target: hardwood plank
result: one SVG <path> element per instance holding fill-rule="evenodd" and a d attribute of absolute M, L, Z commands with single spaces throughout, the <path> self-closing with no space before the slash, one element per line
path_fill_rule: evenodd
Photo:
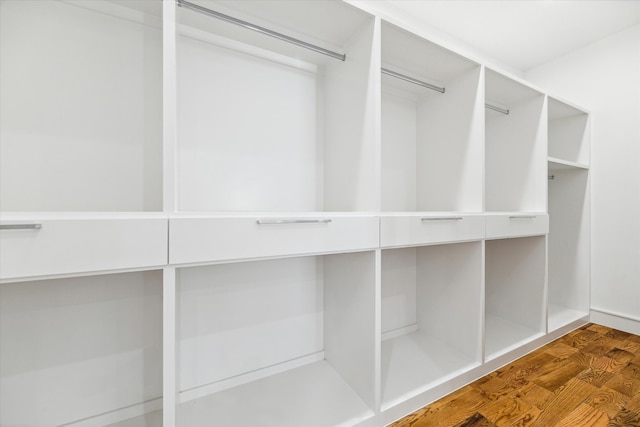
<path fill-rule="evenodd" d="M 608 426 L 609 427 L 640 427 L 640 413 L 633 411 L 623 409 L 612 419 Z"/>
<path fill-rule="evenodd" d="M 478 386 L 477 390 L 479 390 L 483 396 L 492 401 L 494 401 L 501 397 L 506 395 L 513 391 L 516 387 L 512 385 L 498 377 L 494 377 L 489 381 L 485 383 Z"/>
<path fill-rule="evenodd" d="M 605 336 L 619 340 L 625 340 L 632 336 L 633 334 L 615 329 L 609 329 L 611 330 L 606 333 L 605 332 Z"/>
<path fill-rule="evenodd" d="M 621 375 L 616 375 L 610 380 L 605 383 L 605 386 L 609 388 L 617 391 L 629 397 L 633 397 L 640 392 L 640 380 L 628 377 L 620 374 Z"/>
<path fill-rule="evenodd" d="M 583 330 L 576 334 L 571 336 L 567 335 L 561 340 L 566 344 L 576 348 L 581 349 L 586 346 L 590 344 L 593 340 L 598 339 L 601 335 L 596 332 L 589 330 Z"/>
<path fill-rule="evenodd" d="M 593 361 L 591 366 L 597 369 L 606 370 L 604 371 L 615 373 L 619 372 L 627 366 L 627 363 L 618 361 L 610 358 L 606 356 L 602 356 Z"/>
<path fill-rule="evenodd" d="M 537 405 L 541 406 L 553 393 L 550 391 L 532 382 L 521 387 L 513 392 L 515 396 L 524 401 L 528 403 L 529 406 Z"/>
<path fill-rule="evenodd" d="M 583 427 L 607 427 L 610 420 L 606 413 L 600 411 L 586 404 L 580 404 L 577 408 L 559 422 L 553 427 L 574 427 L 578 426 Z"/>
<path fill-rule="evenodd" d="M 517 395 L 517 390 L 502 398 L 494 401 L 481 408 L 479 412 L 488 420 L 492 422 L 499 427 L 507 426 L 527 412 L 532 405 L 521 399 Z"/>
<path fill-rule="evenodd" d="M 563 363 L 555 363 L 550 371 L 547 373 L 538 377 L 533 376 L 532 381 L 538 385 L 545 388 L 550 391 L 554 391 L 585 370 L 583 367 L 570 361 L 566 361 Z"/>
<path fill-rule="evenodd" d="M 613 378 L 614 374 L 605 370 L 600 369 L 592 367 L 585 370 L 578 374 L 576 378 L 591 384 L 598 388 L 604 385 L 608 381 Z"/>
<path fill-rule="evenodd" d="M 612 329 L 608 327 L 596 324 L 592 324 L 586 328 L 587 330 L 595 332 L 599 334 L 604 334 L 602 335 L 609 333 Z"/>
<path fill-rule="evenodd" d="M 578 379 L 572 378 L 565 384 L 558 388 L 548 400 L 543 405 L 541 414 L 536 420 L 531 423 L 531 426 L 542 427 L 547 427 L 552 426 L 559 422 L 582 403 L 590 396 L 596 392 L 597 388 Z"/>
<path fill-rule="evenodd" d="M 620 374 L 625 376 L 639 380 L 640 380 L 640 365 L 633 363 L 629 363 L 625 368 L 620 371 Z"/>
<path fill-rule="evenodd" d="M 611 350 L 605 354 L 605 356 L 626 364 L 630 362 L 635 358 L 635 354 L 629 351 L 616 347 Z"/>
<path fill-rule="evenodd" d="M 619 392 L 606 387 L 602 387 L 598 391 L 587 398 L 584 403 L 589 405 L 603 412 L 607 413 L 610 418 L 613 418 L 619 411 L 623 409 L 630 399 L 629 397 Z"/>
<path fill-rule="evenodd" d="M 549 346 L 545 351 L 545 353 L 550 355 L 556 358 L 563 360 L 576 353 L 580 351 L 580 350 L 565 343 L 559 341 L 555 341 L 549 345 Z"/>
<path fill-rule="evenodd" d="M 476 413 L 463 422 L 457 425 L 456 427 L 499 427 L 485 418 L 480 413 Z"/>

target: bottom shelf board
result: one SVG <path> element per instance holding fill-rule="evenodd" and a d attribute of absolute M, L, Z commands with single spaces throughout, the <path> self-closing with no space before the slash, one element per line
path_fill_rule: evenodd
<path fill-rule="evenodd" d="M 320 426 L 351 426 L 372 416 L 373 412 L 367 406 L 334 369 L 325 361 L 320 361 L 200 398 L 183 403 L 179 407 L 177 426 L 185 427 L 245 425 L 250 426 L 303 426 L 307 427 Z"/>
<path fill-rule="evenodd" d="M 510 320 L 487 313 L 485 316 L 485 348 L 486 360 L 491 360 L 495 358 L 519 347 L 545 334 L 542 332 Z"/>
<path fill-rule="evenodd" d="M 589 316 L 589 312 L 587 310 L 583 311 L 552 304 L 548 304 L 548 325 L 549 333 L 573 322 Z"/>
<path fill-rule="evenodd" d="M 107 427 L 140 427 L 161 426 L 163 422 L 163 415 L 162 410 L 157 410 L 142 415 L 119 422 L 107 425 Z"/>
<path fill-rule="evenodd" d="M 454 348 L 441 340 L 423 333 L 416 331 L 383 341 L 382 346 L 382 391 L 383 411 L 438 384 L 442 383 L 471 369 L 480 365 L 480 362 Z"/>

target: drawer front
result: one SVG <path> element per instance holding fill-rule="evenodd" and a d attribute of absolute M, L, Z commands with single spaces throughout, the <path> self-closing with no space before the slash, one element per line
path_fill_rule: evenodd
<path fill-rule="evenodd" d="M 325 217 L 312 219 L 270 218 L 179 218 L 170 220 L 170 264 L 205 262 L 238 259 L 245 259 L 302 254 L 325 253 L 377 248 L 379 240 L 379 223 L 377 217 L 358 217 L 338 218 Z"/>
<path fill-rule="evenodd" d="M 485 233 L 484 216 L 454 216 L 415 216 L 381 217 L 381 247 L 387 247 L 441 243 L 484 239 Z"/>
<path fill-rule="evenodd" d="M 547 234 L 549 229 L 549 219 L 547 214 L 516 214 L 512 215 L 491 215 L 486 217 L 486 232 L 487 238 L 515 237 Z"/>
<path fill-rule="evenodd" d="M 23 222 L 15 221 L 2 223 L 3 228 L 0 232 L 0 279 L 6 279 L 69 274 L 118 269 L 142 268 L 167 264 L 167 219 L 153 219 L 48 220 Z"/>

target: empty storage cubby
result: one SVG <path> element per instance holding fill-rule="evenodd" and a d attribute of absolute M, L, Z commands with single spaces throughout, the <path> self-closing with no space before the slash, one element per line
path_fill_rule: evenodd
<path fill-rule="evenodd" d="M 545 95 L 519 82 L 497 73 L 489 69 L 485 69 L 485 96 L 486 100 L 485 117 L 486 126 L 485 133 L 485 206 L 487 212 L 546 212 L 546 207 L 546 130 L 547 126 L 545 100 Z"/>
<path fill-rule="evenodd" d="M 150 412 L 146 419 L 159 419 L 162 404 L 162 271 L 149 271 L 0 284 L 0 425 L 11 426 L 93 425 L 106 425 Z"/>
<path fill-rule="evenodd" d="M 69 2 L 48 0 L 44 1 L 4 1 L 0 3 L 0 55 L 0 203 L 3 211 L 20 212 L 69 211 L 162 211 L 162 2 L 101 2 L 84 0 Z"/>
<path fill-rule="evenodd" d="M 549 161 L 548 205 L 550 222 L 549 226 L 548 251 L 548 329 L 552 331 L 589 315 L 590 296 L 590 249 L 589 170 Z"/>
<path fill-rule="evenodd" d="M 540 336 L 546 332 L 545 287 L 546 247 L 545 236 L 493 240 L 486 241 L 485 254 L 485 360 L 491 360 Z"/>
<path fill-rule="evenodd" d="M 482 242 L 453 244 L 382 250 L 382 410 L 386 409 L 448 380 L 480 364 L 482 359 L 481 351 L 482 317 Z"/>
<path fill-rule="evenodd" d="M 559 162 L 564 162 L 573 165 L 584 167 L 589 164 L 590 141 L 589 122 L 589 115 L 584 111 L 565 103 L 550 97 L 548 99 L 548 155 L 550 159 Z"/>
<path fill-rule="evenodd" d="M 177 161 L 178 209 L 182 211 L 221 212 L 256 211 L 267 212 L 369 211 L 378 209 L 377 150 L 375 139 L 375 107 L 373 102 L 378 75 L 372 75 L 374 28 L 374 18 L 342 2 L 252 1 L 198 1 L 196 11 L 184 5 L 178 11 L 178 144 Z M 237 19 L 334 52 L 337 57 L 323 54 L 228 21 Z"/>
<path fill-rule="evenodd" d="M 309 426 L 352 425 L 372 415 L 375 404 L 375 261 L 375 251 L 279 259 L 183 268 L 178 269 L 179 311 L 180 408 L 177 422 L 181 426 L 220 425 L 292 425 Z"/>
<path fill-rule="evenodd" d="M 481 68 L 478 64 L 388 23 L 382 24 L 382 211 L 447 211 L 482 212 L 482 123 Z"/>

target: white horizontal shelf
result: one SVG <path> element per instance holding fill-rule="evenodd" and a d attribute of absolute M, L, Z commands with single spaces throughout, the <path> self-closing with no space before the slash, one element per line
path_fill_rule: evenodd
<path fill-rule="evenodd" d="M 541 332 L 518 323 L 487 313 L 485 319 L 485 360 L 489 361 L 509 352 L 545 334 Z"/>
<path fill-rule="evenodd" d="M 351 426 L 372 416 L 373 412 L 367 406 L 325 360 L 294 369 L 253 382 L 181 404 L 178 413 L 178 425 L 185 427 L 193 427 L 205 425 L 217 425 L 224 426 L 241 424 L 279 427 L 284 425 L 312 427 L 317 426 Z"/>
<path fill-rule="evenodd" d="M 479 361 L 474 360 L 440 339 L 416 331 L 383 341 L 382 346 L 382 378 L 383 400 L 382 407 L 383 411 L 393 406 L 480 365 Z"/>
<path fill-rule="evenodd" d="M 548 157 L 548 171 L 559 170 L 584 169 L 589 169 L 589 165 L 584 164 L 570 161 L 552 157 Z"/>
<path fill-rule="evenodd" d="M 584 311 L 578 310 L 572 308 L 564 307 L 550 303 L 548 306 L 548 329 L 550 333 L 575 321 L 582 319 L 588 320 L 589 312 L 588 310 Z"/>

